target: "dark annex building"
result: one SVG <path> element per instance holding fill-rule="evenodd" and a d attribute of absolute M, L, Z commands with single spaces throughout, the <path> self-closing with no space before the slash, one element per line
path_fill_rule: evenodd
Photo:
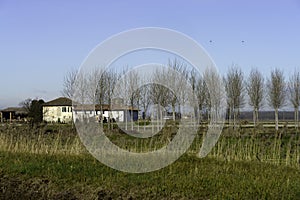
<path fill-rule="evenodd" d="M 0 121 L 3 122 L 20 121 L 25 120 L 25 119 L 28 115 L 28 113 L 24 108 L 20 107 L 8 107 L 8 108 L 1 110 L 0 111 Z"/>

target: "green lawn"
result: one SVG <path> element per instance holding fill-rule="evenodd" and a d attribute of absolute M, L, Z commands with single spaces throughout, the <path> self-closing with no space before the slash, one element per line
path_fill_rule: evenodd
<path fill-rule="evenodd" d="M 257 162 L 233 162 L 217 161 L 214 159 L 199 159 L 194 156 L 185 155 L 173 164 L 161 170 L 144 174 L 129 174 L 110 169 L 89 156 L 36 155 L 30 154 L 0 152 L 0 178 L 1 198 L 14 199 L 18 198 L 51 199 L 88 199 L 117 198 L 128 199 L 132 198 L 136 199 L 163 199 L 179 198 L 188 199 L 282 199 L 300 199 L 300 172 L 296 169 Z"/>
<path fill-rule="evenodd" d="M 33 130 L 29 128 L 8 126 L 0 128 L 0 199 L 300 199 L 300 176 L 299 161 L 299 138 L 290 130 L 272 135 L 272 129 L 264 129 L 254 133 L 252 129 L 240 130 L 238 135 L 231 134 L 231 130 L 225 130 L 220 140 L 207 158 L 202 159 L 195 157 L 199 147 L 199 137 L 194 143 L 188 152 L 174 163 L 160 170 L 142 174 L 133 174 L 116 171 L 102 164 L 87 153 L 71 127 L 65 126 L 48 126 Z M 116 144 L 138 146 L 137 143 L 147 146 L 148 142 L 141 140 L 136 140 L 117 131 L 109 136 Z M 168 136 L 161 136 L 156 136 L 158 141 Z M 130 140 L 125 144 L 124 140 Z M 268 162 L 273 160 L 277 162 Z"/>

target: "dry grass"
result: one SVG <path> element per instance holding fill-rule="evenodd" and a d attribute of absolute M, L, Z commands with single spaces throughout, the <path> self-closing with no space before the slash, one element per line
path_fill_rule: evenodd
<path fill-rule="evenodd" d="M 1 127 L 0 138 L 0 151 L 7 151 L 15 153 L 21 153 L 44 154 L 54 154 L 75 155 L 79 155 L 87 152 L 86 151 L 79 138 L 74 133 L 70 132 L 69 127 L 66 129 L 57 129 L 57 131 L 52 131 L 56 129 L 49 127 L 36 128 L 32 129 L 27 126 L 20 126 L 22 127 L 8 125 L 4 127 Z"/>
<path fill-rule="evenodd" d="M 256 161 L 275 164 L 276 165 L 282 165 L 296 168 L 300 168 L 300 139 L 299 134 L 295 134 L 294 128 L 288 129 L 284 129 L 276 134 L 272 128 L 259 128 L 259 130 L 249 129 L 244 130 L 240 129 L 238 134 L 234 133 L 230 128 L 226 128 L 215 147 L 213 148 L 208 157 L 228 161 Z M 88 153 L 74 129 L 69 125 L 49 125 L 32 129 L 27 126 L 19 126 L 7 125 L 0 127 L 0 151 L 4 151 L 18 153 L 47 154 L 80 155 Z M 134 138 L 123 133 L 119 129 L 114 129 L 107 135 L 114 144 L 133 152 L 148 152 L 158 149 L 167 144 L 175 134 L 172 129 L 167 129 L 162 131 L 154 137 L 147 139 Z M 187 153 L 190 154 L 197 154 L 201 146 L 202 134 L 205 129 L 201 129 L 193 144 Z"/>

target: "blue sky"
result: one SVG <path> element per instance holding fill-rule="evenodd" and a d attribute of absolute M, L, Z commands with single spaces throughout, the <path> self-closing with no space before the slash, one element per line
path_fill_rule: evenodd
<path fill-rule="evenodd" d="M 277 67 L 284 70 L 286 76 L 290 75 L 296 68 L 300 68 L 300 0 L 269 0 L 261 1 L 225 0 L 221 1 L 215 0 L 190 0 L 186 1 L 170 0 L 161 1 L 156 0 L 148 1 L 135 0 L 93 1 L 74 1 L 68 0 L 62 1 L 0 0 L 0 67 L 1 71 L 0 86 L 0 108 L 17 105 L 21 101 L 27 98 L 42 98 L 47 101 L 57 97 L 61 95 L 63 77 L 71 68 L 78 68 L 92 49 L 101 42 L 110 36 L 129 29 L 141 27 L 160 27 L 173 29 L 188 35 L 194 39 L 204 47 L 216 63 L 221 73 L 225 73 L 228 67 L 234 63 L 240 66 L 247 75 L 251 67 L 258 67 L 267 77 L 273 68 Z"/>

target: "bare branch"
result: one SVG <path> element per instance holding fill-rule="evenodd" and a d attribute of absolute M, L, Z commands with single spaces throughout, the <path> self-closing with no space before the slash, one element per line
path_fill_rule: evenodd
<path fill-rule="evenodd" d="M 269 80 L 268 78 L 267 84 L 268 92 L 268 101 L 270 106 L 274 108 L 275 112 L 275 116 L 276 130 L 278 130 L 278 109 L 280 109 L 284 104 L 285 103 L 286 89 L 283 72 L 278 69 L 276 69 L 271 72 L 271 76 Z"/>
<path fill-rule="evenodd" d="M 62 92 L 61 92 L 63 96 L 70 98 L 72 98 L 72 96 L 74 93 L 74 86 L 76 78 L 78 71 L 74 69 L 70 71 L 64 76 L 63 84 L 63 88 Z"/>
<path fill-rule="evenodd" d="M 252 69 L 248 78 L 246 88 L 249 98 L 249 106 L 250 104 L 253 108 L 253 119 L 255 126 L 258 119 L 258 112 L 260 108 L 262 105 L 262 103 L 264 95 L 264 79 L 261 73 L 256 69 Z"/>

